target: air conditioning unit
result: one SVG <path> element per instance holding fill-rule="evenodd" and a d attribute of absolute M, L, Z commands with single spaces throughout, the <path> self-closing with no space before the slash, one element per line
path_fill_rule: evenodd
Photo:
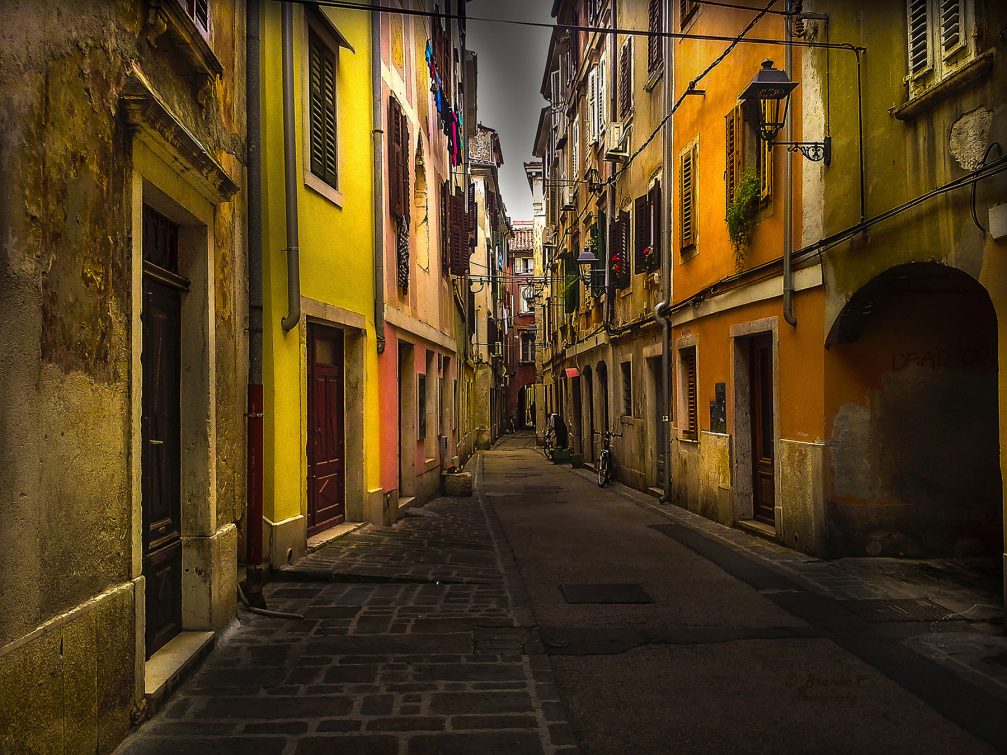
<path fill-rule="evenodd" d="M 629 144 L 628 135 L 629 129 L 625 128 L 621 122 L 613 122 L 609 124 L 605 137 L 605 161 L 621 163 L 629 160 Z"/>
<path fill-rule="evenodd" d="M 575 198 L 575 188 L 570 186 L 562 187 L 562 200 L 561 209 L 565 211 L 576 209 Z"/>

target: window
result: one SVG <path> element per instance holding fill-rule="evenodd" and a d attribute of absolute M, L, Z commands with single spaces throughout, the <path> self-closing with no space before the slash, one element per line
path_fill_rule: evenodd
<path fill-rule="evenodd" d="M 907 0 L 907 58 L 910 95 L 917 93 L 947 76 L 974 54 L 968 28 L 974 9 L 974 0 Z"/>
<path fill-rule="evenodd" d="M 695 0 L 680 0 L 680 29 L 684 29 L 686 25 L 694 14 L 698 9 L 701 4 Z"/>
<path fill-rule="evenodd" d="M 523 333 L 521 336 L 521 351 L 520 358 L 521 362 L 529 363 L 535 361 L 535 345 L 534 334 L 528 333 Z"/>
<path fill-rule="evenodd" d="M 590 141 L 593 143 L 601 140 L 607 125 L 607 114 L 606 109 L 608 98 L 607 75 L 607 57 L 603 55 L 591 74 L 593 78 L 591 85 L 593 104 L 590 115 L 591 123 L 591 134 Z"/>
<path fill-rule="evenodd" d="M 336 132 L 336 54 L 312 29 L 309 33 L 309 93 L 310 167 L 311 173 L 333 188 L 338 188 L 338 166 Z"/>
<path fill-rule="evenodd" d="M 389 97 L 389 106 L 387 130 L 388 135 L 389 185 L 389 210 L 395 217 L 404 218 L 408 214 L 409 196 L 409 173 L 410 143 L 408 119 L 395 97 Z"/>
<path fill-rule="evenodd" d="M 679 349 L 680 373 L 680 387 L 682 399 L 682 416 L 684 424 L 681 429 L 683 438 L 691 440 L 698 440 L 698 413 L 696 346 Z"/>
<path fill-rule="evenodd" d="M 609 232 L 610 249 L 609 254 L 609 266 L 610 282 L 612 286 L 618 289 L 622 289 L 630 286 L 630 262 L 629 258 L 630 246 L 629 239 L 630 221 L 628 212 L 622 211 L 611 222 Z"/>
<path fill-rule="evenodd" d="M 572 139 L 572 147 L 571 174 L 570 178 L 575 179 L 579 177 L 580 165 L 580 118 L 578 114 L 574 121 Z"/>
<path fill-rule="evenodd" d="M 648 37 L 648 71 L 653 74 L 663 65 L 663 49 L 664 37 L 654 35 L 664 32 L 663 6 L 664 0 L 649 0 L 648 17 L 648 29 L 650 33 Z"/>
<path fill-rule="evenodd" d="M 694 249 L 696 245 L 698 236 L 697 221 L 697 210 L 698 198 L 697 183 L 698 144 L 694 143 L 680 155 L 679 176 L 680 238 L 680 249 L 684 252 Z"/>
<path fill-rule="evenodd" d="M 632 375 L 631 362 L 627 361 L 620 364 L 622 381 L 622 398 L 623 402 L 622 406 L 623 412 L 623 416 L 633 416 L 633 404 Z"/>
<path fill-rule="evenodd" d="M 659 182 L 655 182 L 647 194 L 635 199 L 635 273 L 644 273 L 656 271 L 660 264 L 661 220 L 661 190 Z"/>
<path fill-rule="evenodd" d="M 182 3 L 186 13 L 195 23 L 198 29 L 206 36 L 209 34 L 209 0 L 183 0 Z"/>
<path fill-rule="evenodd" d="M 621 48 L 619 58 L 619 82 L 618 86 L 619 92 L 619 108 L 620 118 L 627 119 L 633 108 L 632 69 L 633 62 L 632 57 L 632 39 L 626 39 Z"/>
<path fill-rule="evenodd" d="M 760 200 L 765 201 L 771 197 L 773 185 L 773 146 L 760 137 L 758 124 L 745 119 L 742 106 L 738 105 L 725 117 L 726 127 L 726 160 L 725 179 L 727 208 L 733 203 L 737 188 L 747 171 L 752 170 L 758 175 L 760 183 Z"/>
<path fill-rule="evenodd" d="M 532 286 L 523 286 L 520 291 L 520 294 L 518 306 L 518 314 L 527 314 L 532 312 L 532 307 L 534 300 L 534 292 Z"/>

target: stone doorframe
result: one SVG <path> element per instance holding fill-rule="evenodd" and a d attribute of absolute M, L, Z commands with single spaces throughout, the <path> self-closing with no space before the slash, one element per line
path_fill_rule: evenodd
<path fill-rule="evenodd" d="M 130 137 L 129 199 L 131 220 L 130 275 L 130 471 L 132 510 L 131 545 L 131 575 L 136 586 L 136 697 L 144 692 L 144 580 L 142 574 L 142 521 L 141 458 L 142 372 L 141 368 L 143 277 L 142 226 L 143 205 L 147 204 L 179 225 L 179 270 L 191 282 L 181 309 L 181 440 L 184 451 L 181 462 L 182 630 L 220 630 L 234 616 L 236 608 L 237 530 L 233 522 L 217 528 L 216 483 L 215 245 L 213 232 L 216 206 L 228 202 L 239 187 L 174 115 L 135 69 L 124 86 L 120 105 Z"/>
<path fill-rule="evenodd" d="M 779 376 L 779 351 L 778 318 L 774 316 L 731 326 L 730 373 L 733 379 L 733 387 L 729 401 L 730 432 L 733 439 L 732 457 L 733 477 L 732 492 L 734 521 L 749 520 L 753 517 L 752 463 L 751 452 L 752 444 L 750 415 L 750 374 L 749 357 L 745 348 L 745 340 L 753 336 L 770 334 L 772 341 L 773 375 L 774 499 L 774 516 L 776 532 L 783 530 L 783 511 L 781 505 L 781 460 Z"/>

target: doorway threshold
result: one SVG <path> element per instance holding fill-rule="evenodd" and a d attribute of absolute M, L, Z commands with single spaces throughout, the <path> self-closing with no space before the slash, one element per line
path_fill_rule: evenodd
<path fill-rule="evenodd" d="M 355 531 L 364 526 L 367 522 L 345 522 L 331 527 L 307 538 L 306 545 L 306 552 L 311 553 L 319 549 L 333 540 Z"/>
<path fill-rule="evenodd" d="M 144 693 L 148 715 L 153 715 L 198 663 L 206 657 L 213 648 L 215 633 L 211 631 L 182 631 L 151 656 L 144 666 Z"/>
<path fill-rule="evenodd" d="M 775 526 L 753 519 L 745 519 L 736 521 L 736 526 L 740 529 L 750 534 L 775 542 L 779 541 Z"/>

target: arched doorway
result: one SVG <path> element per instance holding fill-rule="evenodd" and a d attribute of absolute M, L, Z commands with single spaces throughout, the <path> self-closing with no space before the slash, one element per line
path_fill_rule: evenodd
<path fill-rule="evenodd" d="M 997 318 L 987 291 L 973 278 L 957 269 L 934 263 L 912 263 L 888 270 L 860 289 L 842 310 L 828 335 L 826 361 L 826 412 L 831 424 L 827 460 L 831 481 L 826 510 L 829 544 L 832 555 L 877 555 L 911 557 L 989 557 L 999 565 L 1003 546 L 1003 505 L 999 450 Z"/>

